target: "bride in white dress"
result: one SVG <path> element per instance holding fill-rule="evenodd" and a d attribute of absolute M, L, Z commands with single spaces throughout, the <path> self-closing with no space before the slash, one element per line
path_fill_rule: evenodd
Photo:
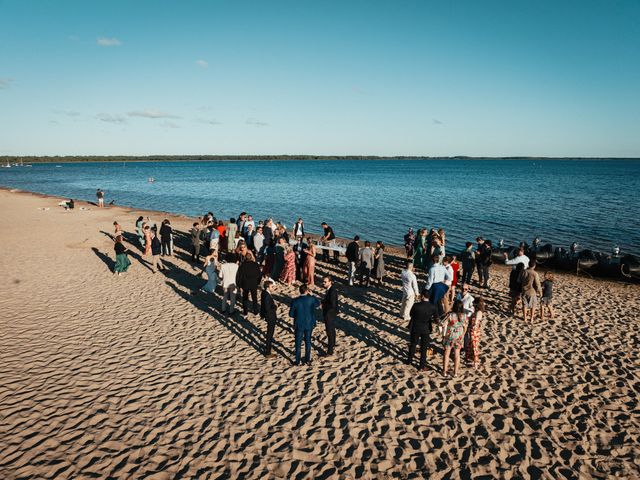
<path fill-rule="evenodd" d="M 204 258 L 204 272 L 206 272 L 208 280 L 200 289 L 203 291 L 210 293 L 214 293 L 217 286 L 219 280 L 217 272 L 218 264 L 215 253 Z"/>

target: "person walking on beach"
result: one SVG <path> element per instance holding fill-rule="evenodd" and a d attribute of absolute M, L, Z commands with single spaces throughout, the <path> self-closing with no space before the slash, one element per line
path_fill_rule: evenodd
<path fill-rule="evenodd" d="M 295 347 L 295 360 L 294 365 L 299 366 L 301 363 L 301 352 L 302 342 L 304 339 L 305 345 L 305 352 L 304 363 L 311 365 L 312 332 L 316 324 L 315 314 L 315 310 L 321 306 L 320 302 L 316 297 L 309 295 L 307 284 L 302 284 L 299 288 L 300 296 L 293 300 L 290 307 L 289 316 L 294 319 Z"/>
<path fill-rule="evenodd" d="M 529 316 L 532 323 L 535 318 L 535 314 L 538 307 L 538 296 L 542 294 L 540 279 L 536 271 L 536 261 L 531 261 L 528 268 L 521 274 L 522 293 L 523 315 L 525 322 Z"/>
<path fill-rule="evenodd" d="M 163 271 L 167 269 L 163 264 L 161 259 L 162 247 L 160 239 L 158 237 L 158 233 L 155 227 L 152 230 L 151 248 L 152 260 L 152 270 L 154 274 L 159 269 Z"/>
<path fill-rule="evenodd" d="M 461 284 L 470 284 L 472 279 L 473 272 L 475 267 L 475 254 L 473 251 L 473 246 L 472 242 L 466 242 L 466 248 L 460 254 L 460 260 L 462 264 L 462 273 Z"/>
<path fill-rule="evenodd" d="M 469 340 L 465 352 L 466 362 L 471 365 L 477 370 L 480 363 L 479 348 L 480 340 L 484 318 L 485 306 L 484 299 L 481 297 L 477 300 L 474 313 L 470 317 L 468 332 Z"/>
<path fill-rule="evenodd" d="M 359 252 L 360 248 L 359 243 L 360 238 L 357 234 L 353 240 L 347 246 L 345 254 L 348 264 L 348 281 L 350 286 L 353 286 L 357 269 L 357 264 L 359 260 Z"/>
<path fill-rule="evenodd" d="M 385 247 L 382 242 L 378 241 L 375 248 L 374 253 L 374 265 L 373 269 L 374 275 L 374 281 L 378 287 L 382 287 L 384 278 L 386 272 L 385 268 L 384 253 Z"/>
<path fill-rule="evenodd" d="M 414 304 L 410 311 L 410 337 L 407 364 L 410 366 L 413 360 L 418 342 L 420 343 L 420 356 L 419 371 L 426 371 L 426 362 L 427 352 L 433 327 L 433 323 L 437 320 L 437 307 L 429 301 L 429 294 L 428 290 L 423 290 L 421 301 Z"/>
<path fill-rule="evenodd" d="M 325 324 L 328 343 L 326 355 L 329 356 L 333 355 L 336 341 L 336 336 L 335 323 L 338 312 L 338 293 L 330 276 L 325 276 L 323 279 L 323 285 L 326 290 L 325 296 L 322 301 L 322 307 L 323 319 Z"/>
<path fill-rule="evenodd" d="M 248 313 L 248 305 L 249 295 L 251 295 L 253 309 L 252 310 L 253 314 L 258 314 L 257 297 L 257 291 L 262 277 L 260 267 L 257 263 L 252 253 L 247 253 L 245 262 L 242 262 L 238 269 L 236 277 L 236 283 L 238 287 L 242 292 L 242 303 L 243 313 L 246 317 Z"/>
<path fill-rule="evenodd" d="M 412 261 L 407 261 L 406 268 L 402 270 L 401 274 L 402 288 L 402 298 L 400 311 L 400 315 L 405 321 L 410 322 L 410 311 L 414 304 L 416 298 L 419 294 L 417 278 L 414 272 L 414 265 Z"/>
<path fill-rule="evenodd" d="M 162 255 L 172 256 L 173 252 L 173 239 L 172 241 L 173 231 L 169 219 L 165 219 L 162 223 L 160 230 L 160 235 L 162 247 Z"/>
<path fill-rule="evenodd" d="M 371 244 L 369 241 L 365 241 L 365 247 L 361 250 L 359 254 L 360 268 L 360 286 L 364 286 L 369 287 L 370 284 L 371 274 L 373 267 L 374 257 L 374 253 L 371 248 Z"/>
<path fill-rule="evenodd" d="M 541 285 L 542 291 L 542 296 L 540 304 L 540 314 L 541 320 L 544 320 L 545 314 L 545 310 L 548 310 L 550 318 L 553 319 L 554 317 L 554 313 L 552 304 L 553 296 L 553 287 L 554 277 L 552 271 L 547 271 L 544 276 L 544 280 Z"/>
<path fill-rule="evenodd" d="M 235 313 L 235 309 L 237 290 L 236 280 L 238 269 L 238 261 L 236 255 L 233 253 L 227 253 L 227 261 L 220 268 L 220 272 L 219 279 L 222 281 L 223 295 L 221 310 L 223 314 L 228 310 L 229 315 L 233 315 Z"/>
<path fill-rule="evenodd" d="M 114 273 L 118 275 L 127 271 L 127 270 L 131 264 L 131 262 L 126 254 L 127 250 L 123 243 L 123 239 L 121 235 L 116 235 L 115 240 L 114 248 L 116 259 L 114 269 Z"/>
<path fill-rule="evenodd" d="M 263 284 L 263 289 L 261 299 L 260 315 L 267 323 L 265 351 L 265 358 L 274 358 L 276 355 L 272 353 L 272 347 L 275 328 L 277 321 L 277 308 L 272 295 L 272 291 L 275 283 L 271 279 L 267 279 Z"/>
<path fill-rule="evenodd" d="M 454 370 L 453 374 L 454 378 L 458 374 L 460 359 L 460 352 L 464 343 L 464 338 L 467 327 L 467 316 L 464 311 L 464 308 L 461 301 L 456 301 L 453 306 L 452 310 L 449 315 L 444 335 L 443 345 L 444 349 L 443 366 L 443 373 L 445 377 L 447 376 L 451 351 L 453 348 L 454 354 Z"/>
<path fill-rule="evenodd" d="M 97 189 L 96 195 L 97 199 L 97 203 L 99 208 L 103 208 L 104 206 L 104 193 L 101 189 Z"/>

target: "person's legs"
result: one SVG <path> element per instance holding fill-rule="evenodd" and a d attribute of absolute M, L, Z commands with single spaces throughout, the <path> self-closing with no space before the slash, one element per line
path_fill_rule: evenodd
<path fill-rule="evenodd" d="M 223 291 L 223 295 L 221 309 L 222 313 L 224 313 L 227 309 L 227 303 L 230 296 L 230 293 L 229 288 L 224 288 Z"/>
<path fill-rule="evenodd" d="M 402 318 L 406 321 L 410 321 L 410 312 L 415 302 L 415 295 L 406 296 L 406 298 L 403 294 L 401 309 L 401 314 Z"/>
<path fill-rule="evenodd" d="M 443 373 L 446 377 L 448 370 L 449 362 L 449 358 L 451 350 L 451 346 L 445 346 L 444 350 L 443 363 Z"/>
<path fill-rule="evenodd" d="M 157 258 L 158 268 L 162 270 L 165 270 L 165 266 L 164 266 L 160 257 L 160 255 L 156 255 L 155 257 Z"/>
<path fill-rule="evenodd" d="M 304 330 L 305 350 L 305 363 L 310 363 L 311 361 L 311 349 L 312 343 L 311 345 L 312 330 L 311 328 Z"/>
<path fill-rule="evenodd" d="M 460 348 L 456 347 L 454 351 L 454 376 L 456 376 L 458 372 L 459 368 L 460 358 Z"/>
<path fill-rule="evenodd" d="M 490 265 L 486 265 L 484 266 L 483 275 L 483 279 L 484 287 L 488 288 L 489 284 L 488 286 L 489 279 Z"/>
<path fill-rule="evenodd" d="M 326 317 L 325 320 L 326 330 L 328 343 L 327 352 L 328 355 L 332 355 L 334 353 L 336 334 L 335 328 L 334 319 L 330 317 Z"/>
<path fill-rule="evenodd" d="M 235 308 L 237 291 L 235 286 L 231 286 L 233 287 L 230 287 L 230 312 L 232 315 L 235 311 Z"/>
<path fill-rule="evenodd" d="M 424 333 L 420 335 L 420 349 L 421 347 L 420 354 L 420 370 L 426 370 L 426 360 L 427 352 L 429 341 L 429 334 Z"/>
<path fill-rule="evenodd" d="M 250 292 L 252 300 L 252 309 L 254 314 L 256 314 L 259 312 L 257 298 L 257 288 L 255 288 L 250 290 Z"/>
<path fill-rule="evenodd" d="M 153 273 L 156 273 L 158 268 L 159 255 L 152 255 L 152 269 Z"/>
<path fill-rule="evenodd" d="M 355 280 L 356 265 L 355 262 L 349 261 L 348 266 L 348 277 L 349 285 L 352 286 Z"/>
<path fill-rule="evenodd" d="M 295 330 L 295 364 L 298 365 L 300 364 L 301 356 L 301 348 L 302 342 L 304 335 L 304 331 L 296 327 Z"/>
<path fill-rule="evenodd" d="M 266 342 L 265 349 L 265 355 L 270 355 L 271 353 L 276 321 L 274 320 L 267 320 Z"/>
<path fill-rule="evenodd" d="M 242 293 L 242 306 L 243 314 L 246 315 L 248 314 L 248 309 L 247 307 L 249 295 L 249 290 L 243 288 Z"/>
<path fill-rule="evenodd" d="M 409 350 L 408 355 L 407 364 L 411 365 L 413 358 L 415 355 L 416 346 L 419 338 L 419 334 L 412 331 L 411 331 L 410 335 Z"/>

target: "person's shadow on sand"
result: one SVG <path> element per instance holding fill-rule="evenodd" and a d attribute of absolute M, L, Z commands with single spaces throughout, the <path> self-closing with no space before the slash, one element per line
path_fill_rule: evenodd
<path fill-rule="evenodd" d="M 113 271 L 115 266 L 115 261 L 112 259 L 107 255 L 99 251 L 99 249 L 95 247 L 92 247 L 92 251 L 103 261 L 110 271 Z"/>

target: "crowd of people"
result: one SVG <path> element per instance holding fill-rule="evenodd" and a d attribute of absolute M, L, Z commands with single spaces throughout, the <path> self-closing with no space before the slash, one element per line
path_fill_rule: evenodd
<path fill-rule="evenodd" d="M 299 295 L 289 305 L 289 315 L 293 320 L 295 339 L 295 365 L 311 364 L 312 332 L 316 325 L 316 311 L 321 312 L 327 335 L 326 356 L 333 355 L 336 341 L 335 325 L 339 310 L 339 295 L 332 276 L 322 277 L 323 299 L 316 297 L 315 265 L 321 249 L 322 261 L 340 263 L 340 248 L 335 246 L 335 234 L 330 226 L 323 222 L 323 235 L 316 241 L 306 235 L 303 220 L 299 217 L 290 232 L 285 226 L 270 219 L 256 222 L 246 211 L 226 222 L 216 219 L 211 211 L 192 224 L 189 235 L 193 268 L 200 269 L 199 276 L 206 275 L 207 279 L 193 294 L 221 292 L 221 313 L 235 316 L 238 299 L 244 315 L 260 315 L 267 323 L 265 357 L 272 358 L 275 327 L 278 319 L 276 302 L 273 296 L 277 283 L 288 285 L 299 284 Z M 458 255 L 447 254 L 446 231 L 422 228 L 416 236 L 411 228 L 405 236 L 406 263 L 401 273 L 402 297 L 399 314 L 410 332 L 406 363 L 412 364 L 419 344 L 420 348 L 418 370 L 426 370 L 427 357 L 433 355 L 433 345 L 440 343 L 443 351 L 442 368 L 444 375 L 449 375 L 450 356 L 453 352 L 453 376 L 458 374 L 462 352 L 467 364 L 477 369 L 481 364 L 480 347 L 486 310 L 484 298 L 471 296 L 472 275 L 477 271 L 477 289 L 488 289 L 493 252 L 491 242 L 478 236 L 475 247 L 470 241 Z M 516 257 L 505 262 L 513 268 L 509 280 L 512 313 L 521 303 L 524 320 L 534 321 L 537 307 L 543 319 L 545 311 L 553 317 L 552 297 L 553 277 L 548 271 L 542 283 L 535 269 L 537 263 L 520 251 Z M 385 245 L 381 242 L 361 242 L 358 235 L 344 249 L 347 269 L 347 283 L 352 287 L 356 282 L 363 288 L 385 288 Z M 173 228 L 166 218 L 159 229 L 140 216 L 135 225 L 138 241 L 154 272 L 166 269 L 161 257 L 173 255 Z M 114 221 L 116 263 L 113 273 L 122 274 L 132 264 L 127 257 L 120 225 Z M 417 271 L 425 274 L 423 288 L 419 288 Z M 258 302 L 258 291 L 262 285 L 261 298 Z M 300 354 L 304 342 L 305 356 Z"/>

